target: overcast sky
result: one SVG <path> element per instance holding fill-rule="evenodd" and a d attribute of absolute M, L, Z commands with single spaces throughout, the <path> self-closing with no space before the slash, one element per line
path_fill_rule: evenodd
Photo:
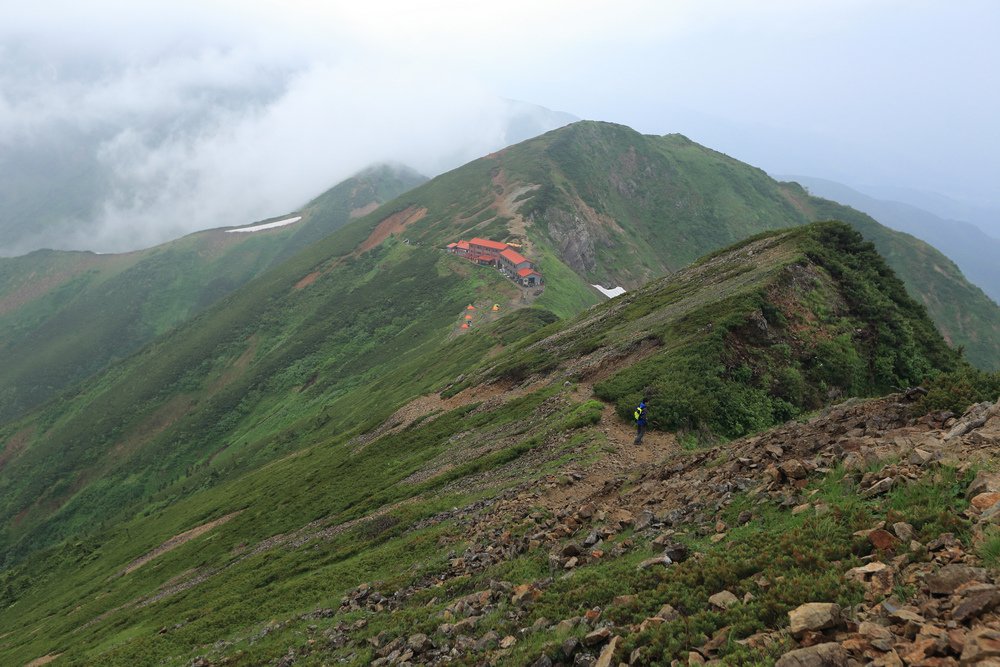
<path fill-rule="evenodd" d="M 133 247 L 196 229 L 244 222 L 284 213 L 374 160 L 400 160 L 430 175 L 502 144 L 508 109 L 501 99 L 521 100 L 585 118 L 619 122 L 652 134 L 679 133 L 777 174 L 808 174 L 848 183 L 926 190 L 1000 209 L 1000 3 L 983 0 L 924 2 L 911 0 L 617 1 L 395 2 L 220 1 L 39 1 L 0 5 L 0 172 L 24 165 L 50 177 L 54 198 L 69 186 L 82 202 L 90 191 L 101 193 L 93 208 L 77 203 L 33 239 L 21 224 L 19 251 L 38 243 L 105 250 Z M 0 188 L 0 208 L 24 195 Z M 90 176 L 81 179 L 68 163 Z"/>

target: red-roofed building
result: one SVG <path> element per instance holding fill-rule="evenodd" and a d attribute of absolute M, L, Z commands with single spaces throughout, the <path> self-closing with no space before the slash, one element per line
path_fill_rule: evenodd
<path fill-rule="evenodd" d="M 542 284 L 542 275 L 532 268 L 522 268 L 517 271 L 517 279 L 523 286 L 528 287 Z"/>
<path fill-rule="evenodd" d="M 469 241 L 470 247 L 476 250 L 484 253 L 488 251 L 498 254 L 509 247 L 506 243 L 475 237 Z"/>
<path fill-rule="evenodd" d="M 461 240 L 447 245 L 447 250 L 460 256 L 468 256 L 470 251 L 469 242 Z"/>
<path fill-rule="evenodd" d="M 523 270 L 529 270 L 534 271 L 535 267 L 534 263 L 529 260 L 519 253 L 511 248 L 508 248 L 500 253 L 499 262 L 499 267 L 511 278 L 524 284 L 518 274 Z M 533 284 L 540 284 L 540 273 L 533 280 Z"/>
<path fill-rule="evenodd" d="M 461 240 L 457 242 L 448 244 L 447 251 L 464 257 L 478 264 L 495 266 L 511 279 L 525 286 L 534 286 L 542 284 L 542 276 L 536 269 L 535 264 L 508 244 L 487 239 L 477 237 L 467 241 Z"/>

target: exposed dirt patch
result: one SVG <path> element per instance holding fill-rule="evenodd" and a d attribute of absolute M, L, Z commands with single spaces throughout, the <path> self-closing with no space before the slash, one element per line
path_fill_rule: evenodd
<path fill-rule="evenodd" d="M 782 186 L 779 190 L 781 194 L 793 207 L 810 220 L 814 220 L 815 214 L 811 207 L 807 203 Z"/>
<path fill-rule="evenodd" d="M 379 203 L 374 201 L 362 207 L 359 207 L 351 210 L 349 214 L 349 219 L 354 219 L 369 214 L 379 207 Z"/>
<path fill-rule="evenodd" d="M 36 659 L 28 663 L 26 663 L 25 667 L 39 667 L 50 663 L 57 659 L 61 654 L 49 654 Z"/>
<path fill-rule="evenodd" d="M 221 375 L 218 379 L 208 387 L 209 392 L 213 393 L 228 385 L 245 372 L 256 355 L 259 344 L 259 336 L 253 335 L 247 340 L 247 347 L 240 355 Z"/>
<path fill-rule="evenodd" d="M 172 398 L 160 407 L 141 423 L 115 444 L 108 461 L 117 463 L 124 457 L 152 441 L 157 436 L 185 415 L 192 405 L 191 399 L 187 395 L 181 394 Z"/>
<path fill-rule="evenodd" d="M 418 208 L 411 206 L 388 217 L 379 223 L 369 236 L 358 248 L 356 252 L 359 254 L 367 251 L 381 243 L 391 235 L 403 231 L 407 226 L 420 220 L 427 215 L 428 210 L 422 207 Z"/>
<path fill-rule="evenodd" d="M 216 527 L 229 521 L 241 512 L 237 511 L 224 516 L 220 518 L 176 535 L 149 552 L 131 562 L 118 575 L 123 577 L 154 559 L 202 535 Z"/>
<path fill-rule="evenodd" d="M 322 274 L 318 271 L 314 271 L 301 279 L 296 283 L 294 287 L 296 290 L 300 290 L 314 283 L 318 278 Z"/>
<path fill-rule="evenodd" d="M 516 201 L 519 197 L 540 187 L 536 184 L 512 184 L 507 181 L 505 171 L 501 168 L 492 175 L 492 182 L 494 186 L 494 207 L 499 216 L 510 218 L 507 226 L 511 234 L 522 242 L 522 253 L 531 254 L 531 246 L 527 234 L 527 223 L 518 211 L 524 200 Z"/>
<path fill-rule="evenodd" d="M 35 432 L 35 426 L 29 426 L 14 433 L 5 443 L 2 451 L 0 451 L 0 470 L 21 451 L 23 450 Z"/>

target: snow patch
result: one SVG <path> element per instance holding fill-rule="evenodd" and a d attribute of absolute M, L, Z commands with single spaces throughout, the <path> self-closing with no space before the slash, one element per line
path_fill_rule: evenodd
<path fill-rule="evenodd" d="M 280 227 L 292 224 L 302 219 L 302 215 L 278 221 L 247 227 L 225 230 L 226 233 L 236 233 L 253 232 Z"/>
<path fill-rule="evenodd" d="M 603 287 L 599 285 L 594 284 L 593 287 L 609 298 L 613 298 L 620 295 L 625 293 L 627 291 L 625 289 L 619 286 L 614 287 L 609 289 Z"/>

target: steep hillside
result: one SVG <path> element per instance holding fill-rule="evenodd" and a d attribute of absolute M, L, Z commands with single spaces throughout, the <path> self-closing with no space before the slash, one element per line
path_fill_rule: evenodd
<path fill-rule="evenodd" d="M 799 187 L 774 181 L 762 171 L 675 135 L 648 137 L 621 125 L 582 121 L 484 157 L 414 189 L 387 206 L 394 211 L 408 211 L 393 229 L 425 244 L 440 244 L 475 235 L 523 244 L 527 255 L 537 260 L 550 286 L 537 303 L 562 316 L 569 316 L 601 298 L 590 284 L 636 287 L 652 277 L 679 270 L 702 255 L 762 231 L 785 228 L 819 220 L 845 219 L 872 241 L 904 281 L 910 294 L 925 304 L 936 325 L 954 345 L 964 346 L 971 361 L 984 368 L 1000 368 L 1000 308 L 962 276 L 950 261 L 934 249 L 908 235 L 888 229 L 853 209 L 811 196 Z"/>
<path fill-rule="evenodd" d="M 200 232 L 151 249 L 118 255 L 100 255 L 82 252 L 40 251 L 18 258 L 0 259 L 0 423 L 18 416 L 119 359 L 123 359 L 165 331 L 227 295 L 256 276 L 353 219 L 422 182 L 423 178 L 402 168 L 378 166 L 332 188 L 298 212 L 274 220 L 303 218 L 294 224 L 248 233 L 230 233 L 220 230 Z"/>
<path fill-rule="evenodd" d="M 755 238 L 562 323 L 533 308 L 517 310 L 463 336 L 452 335 L 467 302 L 516 297 L 502 278 L 435 249 L 388 240 L 362 253 L 351 250 L 379 233 L 379 215 L 334 234 L 170 334 L 79 396 L 69 414 L 53 410 L 4 434 L 3 509 L 7 563 L 2 582 L 0 658 L 9 663 L 59 655 L 62 664 L 250 664 L 396 661 L 480 663 L 492 657 L 523 665 L 600 626 L 608 633 L 584 641 L 590 651 L 655 604 L 674 603 L 697 624 L 685 643 L 680 622 L 649 634 L 629 633 L 629 648 L 653 647 L 645 662 L 677 655 L 736 618 L 703 610 L 703 597 L 755 575 L 748 561 L 719 562 L 733 548 L 790 578 L 745 612 L 737 637 L 776 625 L 784 611 L 815 596 L 852 599 L 826 571 L 856 565 L 849 535 L 858 522 L 874 522 L 888 510 L 877 500 L 828 527 L 782 511 L 808 491 L 805 482 L 777 488 L 776 503 L 758 506 L 746 493 L 768 474 L 755 440 L 704 450 L 690 438 L 654 431 L 638 450 L 618 414 L 640 390 L 651 389 L 655 426 L 732 434 L 762 427 L 845 394 L 870 393 L 960 365 L 925 316 L 867 243 L 843 224 L 825 223 Z M 679 532 L 655 544 L 709 555 L 666 573 L 649 560 L 654 513 L 662 509 Z M 733 521 L 746 508 L 757 522 L 720 545 L 705 539 L 706 526 Z M 800 563 L 776 555 L 766 540 L 783 533 L 808 554 L 826 539 L 829 549 Z M 796 481 L 828 462 L 791 464 L 792 448 L 774 455 Z M 650 512 L 620 500 L 640 491 Z M 657 591 L 635 604 L 616 595 Z M 884 430 L 906 421 L 898 413 L 878 426 Z M 862 418 L 846 416 L 844 433 L 851 433 Z M 700 405 L 678 408 L 679 391 Z M 701 480 L 713 495 L 691 495 Z M 692 421 L 674 423 L 681 409 Z"/>

